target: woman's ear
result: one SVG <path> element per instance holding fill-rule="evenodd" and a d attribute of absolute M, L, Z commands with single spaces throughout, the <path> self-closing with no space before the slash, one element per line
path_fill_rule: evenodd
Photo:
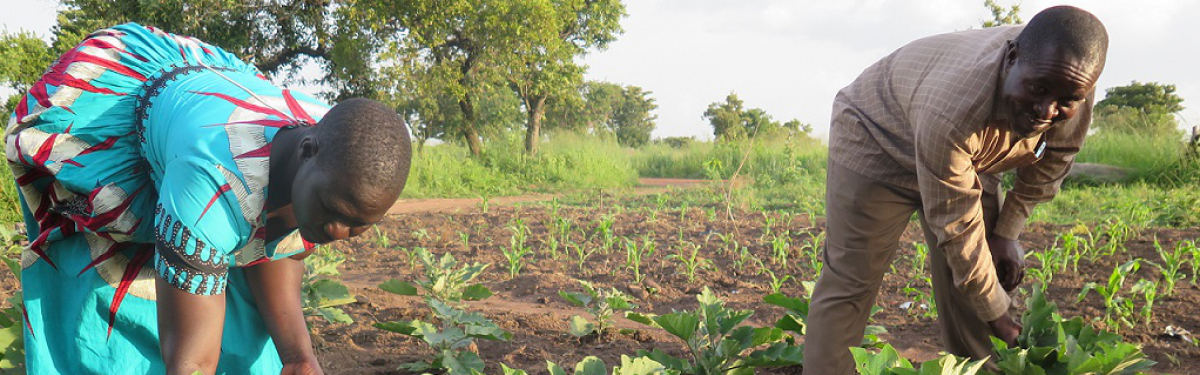
<path fill-rule="evenodd" d="M 316 156 L 319 150 L 319 143 L 315 135 L 310 134 L 305 136 L 300 142 L 300 158 L 304 160 L 312 158 Z"/>

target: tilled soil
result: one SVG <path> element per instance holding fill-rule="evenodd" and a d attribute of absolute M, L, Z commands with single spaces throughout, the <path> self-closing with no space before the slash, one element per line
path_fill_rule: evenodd
<path fill-rule="evenodd" d="M 509 342 L 478 341 L 474 348 L 487 364 L 487 373 L 500 373 L 500 364 L 544 374 L 547 360 L 569 368 L 586 356 L 598 356 L 611 366 L 637 350 L 658 348 L 682 357 L 684 345 L 665 332 L 619 318 L 615 328 L 637 330 L 632 334 L 608 333 L 601 337 L 576 338 L 567 334 L 567 322 L 572 315 L 587 315 L 558 296 L 559 290 L 580 291 L 578 280 L 586 280 L 601 288 L 615 287 L 637 298 L 637 312 L 659 314 L 696 308 L 696 296 L 706 285 L 726 301 L 729 308 L 754 310 L 747 324 L 769 326 L 784 313 L 782 309 L 760 301 L 771 292 L 772 277 L 794 277 L 782 284 L 781 292 L 800 297 L 805 291 L 799 282 L 815 280 L 817 272 L 810 265 L 824 224 L 803 215 L 734 211 L 732 221 L 719 209 L 588 208 L 574 207 L 492 207 L 484 214 L 478 206 L 449 211 L 403 213 L 390 216 L 379 228 L 387 243 L 375 231 L 333 246 L 351 259 L 341 267 L 341 279 L 358 298 L 356 303 L 341 307 L 356 321 L 352 324 L 335 324 L 312 318 L 315 344 L 326 374 L 407 374 L 396 367 L 402 363 L 428 360 L 434 352 L 417 339 L 373 328 L 372 323 L 426 318 L 429 312 L 421 299 L 384 293 L 376 286 L 391 278 L 412 282 L 420 274 L 419 263 L 406 252 L 420 246 L 436 254 L 452 253 L 460 262 L 491 263 L 479 280 L 497 294 L 487 299 L 468 303 L 468 309 L 480 312 L 514 335 Z M 914 269 L 914 242 L 923 241 L 919 226 L 912 222 L 902 240 L 902 248 L 885 279 L 877 302 L 882 308 L 872 322 L 890 331 L 882 336 L 911 360 L 929 360 L 939 353 L 939 326 L 913 301 L 919 293 L 932 293 L 922 278 L 927 272 Z M 1200 318 L 1194 313 L 1200 299 L 1200 287 L 1181 280 L 1174 295 L 1157 301 L 1152 322 L 1119 332 L 1128 340 L 1142 345 L 1151 359 L 1159 362 L 1153 373 L 1200 374 L 1200 347 L 1162 334 L 1167 324 L 1200 333 Z M 1079 270 L 1056 275 L 1048 291 L 1064 316 L 1101 317 L 1105 311 L 1100 297 L 1094 294 L 1077 303 L 1077 297 L 1085 282 L 1105 282 L 1114 267 L 1131 259 L 1159 260 L 1152 241 L 1170 249 L 1177 241 L 1200 239 L 1200 230 L 1144 229 L 1125 243 L 1126 250 L 1113 256 L 1079 263 Z M 508 247 L 518 219 L 530 232 L 526 245 L 535 249 L 518 276 L 511 278 L 500 247 Z M 560 222 L 572 223 L 568 242 L 597 251 L 581 263 L 564 248 L 553 256 L 546 244 Z M 1021 240 L 1027 251 L 1038 252 L 1055 244 L 1056 236 L 1073 228 L 1032 224 Z M 644 283 L 635 283 L 632 271 L 626 267 L 626 239 L 640 244 L 648 238 L 657 250 L 643 261 Z M 708 262 L 690 279 L 671 256 L 698 245 L 698 256 Z M 1140 278 L 1159 280 L 1160 273 L 1145 263 L 1125 284 L 1128 289 Z M 0 273 L 0 295 L 10 296 L 18 285 L 6 270 Z M 596 230 L 605 219 L 613 223 L 612 247 L 604 251 L 604 237 Z M 787 248 L 787 262 L 773 260 L 774 248 Z M 759 373 L 799 373 L 799 368 L 781 368 Z M 738 247 L 746 247 L 748 255 L 739 255 Z M 1190 276 L 1194 270 L 1185 265 L 1183 273 Z M 1038 267 L 1037 260 L 1030 260 L 1028 268 Z M 464 245 L 462 234 L 470 234 Z"/>
<path fill-rule="evenodd" d="M 598 356 L 611 366 L 640 349 L 658 348 L 675 355 L 683 355 L 683 344 L 663 331 L 618 318 L 617 328 L 638 329 L 631 335 L 613 333 L 581 340 L 567 334 L 567 322 L 572 315 L 587 315 L 558 296 L 559 290 L 580 291 L 577 280 L 585 280 L 604 288 L 614 287 L 638 298 L 636 311 L 659 314 L 696 308 L 696 296 L 706 285 L 726 301 L 729 308 L 754 310 L 747 324 L 769 326 L 784 313 L 782 309 L 760 301 L 771 292 L 772 273 L 778 278 L 793 276 L 780 290 L 791 296 L 804 295 L 800 281 L 816 280 L 810 261 L 816 253 L 807 245 L 819 240 L 823 223 L 801 215 L 735 211 L 732 221 L 719 210 L 696 208 L 681 210 L 571 208 L 527 207 L 492 208 L 485 214 L 478 208 L 455 212 L 396 214 L 379 227 L 389 243 L 384 247 L 380 236 L 373 233 L 335 246 L 352 258 L 342 268 L 342 279 L 359 298 L 357 303 L 343 307 L 356 323 L 345 325 L 314 321 L 319 353 L 327 374 L 406 374 L 397 368 L 398 364 L 429 359 L 434 353 L 419 340 L 371 327 L 374 322 L 425 319 L 429 312 L 420 298 L 393 295 L 382 291 L 376 285 L 392 278 L 413 282 L 419 262 L 409 259 L 406 251 L 421 246 L 436 254 L 451 253 L 460 261 L 492 264 L 480 279 L 496 295 L 468 305 L 513 334 L 511 342 L 477 341 L 477 351 L 488 364 L 487 373 L 500 373 L 500 363 L 544 374 L 547 359 L 569 368 L 585 356 Z M 937 320 L 924 314 L 908 286 L 929 295 L 931 288 L 919 278 L 929 274 L 914 269 L 914 242 L 923 241 L 919 226 L 913 222 L 905 233 L 891 273 L 887 274 L 877 303 L 883 308 L 873 320 L 889 330 L 883 337 L 911 360 L 935 359 L 940 347 Z M 1193 313 L 1200 300 L 1200 288 L 1184 280 L 1176 285 L 1176 295 L 1157 300 L 1152 323 L 1119 331 L 1128 340 L 1142 345 L 1151 359 L 1159 362 L 1153 373 L 1200 374 L 1200 347 L 1162 334 L 1167 324 L 1200 333 L 1200 319 Z M 1079 269 L 1054 276 L 1049 299 L 1058 303 L 1062 316 L 1103 317 L 1103 300 L 1094 294 L 1077 304 L 1077 296 L 1085 282 L 1105 282 L 1115 266 L 1131 259 L 1159 260 L 1152 240 L 1171 250 L 1177 241 L 1200 238 L 1200 230 L 1145 229 L 1125 243 L 1126 250 L 1113 256 L 1079 263 Z M 500 247 L 508 247 L 517 219 L 531 232 L 527 244 L 535 249 L 518 276 L 511 278 Z M 551 254 L 545 240 L 554 233 L 555 222 L 573 222 L 570 241 L 598 251 L 582 262 L 560 249 L 557 257 Z M 641 243 L 646 237 L 656 244 L 656 252 L 643 261 L 644 282 L 638 285 L 626 264 L 625 239 Z M 1032 224 L 1021 240 L 1027 251 L 1034 252 L 1053 246 L 1057 235 L 1069 231 L 1071 227 Z M 710 262 L 690 279 L 671 255 L 698 245 L 700 257 Z M 612 221 L 616 240 L 608 252 L 596 230 L 607 217 Z M 1129 288 L 1140 278 L 1156 280 L 1162 276 L 1153 266 L 1147 264 L 1124 284 Z M 787 262 L 773 262 L 773 242 L 785 242 L 788 250 Z M 799 373 L 799 367 L 760 371 L 770 373 Z M 737 246 L 747 247 L 753 258 L 738 256 Z M 1017 295 L 1017 305 L 1023 305 L 1024 295 Z M 470 233 L 467 245 L 461 240 L 464 233 Z M 1184 266 L 1183 274 L 1192 275 L 1190 267 Z M 1039 266 L 1032 258 L 1027 267 Z"/>

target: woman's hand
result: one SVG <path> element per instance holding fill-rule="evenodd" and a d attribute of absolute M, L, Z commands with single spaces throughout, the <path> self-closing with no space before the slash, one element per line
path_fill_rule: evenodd
<path fill-rule="evenodd" d="M 308 357 L 291 362 L 284 362 L 284 366 L 280 375 L 322 375 L 324 374 L 317 360 L 314 356 L 308 356 Z"/>

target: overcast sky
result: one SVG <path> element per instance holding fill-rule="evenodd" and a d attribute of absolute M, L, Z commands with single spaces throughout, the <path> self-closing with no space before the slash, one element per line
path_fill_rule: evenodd
<path fill-rule="evenodd" d="M 629 16 L 621 22 L 626 32 L 605 51 L 595 52 L 583 59 L 590 67 L 587 78 L 643 87 L 651 91 L 659 106 L 657 137 L 682 135 L 711 138 L 711 129 L 701 116 L 709 103 L 720 101 L 730 92 L 736 92 L 748 107 L 760 107 L 782 122 L 794 118 L 813 125 L 819 135 L 827 132 L 831 103 L 836 92 L 854 79 L 861 70 L 907 42 L 924 36 L 970 28 L 991 17 L 980 1 L 944 0 L 851 0 L 827 1 L 767 0 L 625 0 Z M 1196 19 L 1200 14 L 1200 0 L 1102 1 L 1074 1 L 1058 2 L 1027 0 L 1020 3 L 1025 21 L 1042 9 L 1065 3 L 1094 12 L 1106 25 L 1111 38 L 1106 70 L 1098 84 L 1101 89 L 1137 81 L 1175 84 L 1186 108 L 1180 115 L 1184 123 L 1200 126 L 1200 33 L 1196 29 Z M 0 16 L 0 23 L 8 30 L 23 28 L 47 37 L 54 22 L 56 2 L 48 0 L 21 0 L 15 7 L 10 4 Z"/>

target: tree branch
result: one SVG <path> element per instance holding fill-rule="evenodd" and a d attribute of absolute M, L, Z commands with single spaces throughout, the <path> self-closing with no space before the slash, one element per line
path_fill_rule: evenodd
<path fill-rule="evenodd" d="M 283 65 L 292 61 L 299 56 L 304 55 L 312 57 L 327 58 L 329 53 L 327 46 L 319 46 L 315 48 L 307 46 L 296 46 L 287 48 L 281 51 L 272 57 L 255 65 L 259 70 L 265 73 L 272 74 Z"/>

